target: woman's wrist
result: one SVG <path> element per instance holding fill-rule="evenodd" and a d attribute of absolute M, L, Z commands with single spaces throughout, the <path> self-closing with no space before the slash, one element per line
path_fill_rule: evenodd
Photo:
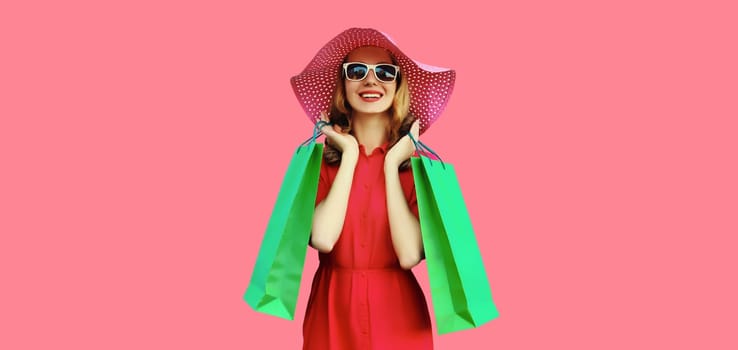
<path fill-rule="evenodd" d="M 343 163 L 354 165 L 358 162 L 358 157 L 359 153 L 358 149 L 355 150 L 351 149 L 347 149 L 342 152 L 341 157 L 341 164 L 345 164 Z"/>
<path fill-rule="evenodd" d="M 385 174 L 399 172 L 399 170 L 400 162 L 395 161 L 390 159 L 385 159 L 384 168 Z"/>
<path fill-rule="evenodd" d="M 385 170 L 388 169 L 398 169 L 401 164 L 404 161 L 401 159 L 399 159 L 397 152 L 391 152 L 394 150 L 390 150 L 385 157 L 385 163 L 384 161 Z"/>

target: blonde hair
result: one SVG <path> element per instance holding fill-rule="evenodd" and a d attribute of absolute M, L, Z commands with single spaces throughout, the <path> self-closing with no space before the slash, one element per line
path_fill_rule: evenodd
<path fill-rule="evenodd" d="M 412 122 L 416 119 L 410 113 L 410 94 L 408 82 L 403 77 L 402 71 L 400 71 L 397 77 L 397 86 L 392 104 L 389 109 L 390 121 L 387 133 L 390 148 L 403 136 L 409 132 Z M 353 110 L 346 98 L 343 70 L 339 68 L 337 83 L 334 91 L 329 113 L 329 120 L 334 124 L 340 126 L 343 132 L 351 133 L 352 129 L 351 120 L 351 115 Z M 324 160 L 329 164 L 338 164 L 341 159 L 341 152 L 326 141 L 324 152 Z M 400 165 L 400 169 L 407 169 L 409 166 L 409 160 Z"/>

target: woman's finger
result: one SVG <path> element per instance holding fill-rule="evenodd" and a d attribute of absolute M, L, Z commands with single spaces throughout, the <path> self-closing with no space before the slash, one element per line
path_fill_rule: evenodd
<path fill-rule="evenodd" d="M 415 121 L 414 121 L 411 127 L 411 132 L 412 132 L 414 137 L 417 139 L 419 134 L 419 121 L 417 120 Z"/>
<path fill-rule="evenodd" d="M 320 111 L 320 120 L 325 122 L 329 124 L 329 120 L 326 112 L 322 111 L 321 113 Z M 327 129 L 325 128 L 329 125 L 323 125 L 321 128 L 321 132 L 325 133 L 326 130 L 331 129 L 329 128 Z"/>

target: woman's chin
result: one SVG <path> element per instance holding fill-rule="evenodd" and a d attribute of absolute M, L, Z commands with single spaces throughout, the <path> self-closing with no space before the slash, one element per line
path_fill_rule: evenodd
<path fill-rule="evenodd" d="M 365 114 L 376 114 L 383 113 L 389 110 L 390 106 L 391 105 L 375 103 L 369 104 L 362 104 L 358 105 L 353 108 L 354 112 Z"/>

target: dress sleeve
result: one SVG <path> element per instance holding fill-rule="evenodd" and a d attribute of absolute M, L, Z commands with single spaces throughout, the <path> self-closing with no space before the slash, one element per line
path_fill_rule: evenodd
<path fill-rule="evenodd" d="M 405 192 L 405 196 L 407 200 L 408 206 L 413 215 L 419 220 L 418 206 L 417 199 L 416 189 L 414 181 L 414 177 L 411 169 L 409 169 L 403 173 L 405 173 L 405 177 L 401 179 L 403 185 L 403 189 Z M 424 250 L 421 256 L 421 260 L 426 259 Z"/>
<path fill-rule="evenodd" d="M 403 171 L 403 175 L 401 181 L 407 202 L 410 210 L 416 218 L 419 218 L 417 200 L 415 187 L 413 174 L 411 169 L 407 169 L 409 170 Z"/>
<path fill-rule="evenodd" d="M 320 174 L 318 182 L 318 186 L 316 198 L 315 202 L 315 206 L 316 206 L 325 199 L 329 191 L 331 186 L 331 182 L 329 178 L 328 167 L 324 159 L 321 163 Z"/>

